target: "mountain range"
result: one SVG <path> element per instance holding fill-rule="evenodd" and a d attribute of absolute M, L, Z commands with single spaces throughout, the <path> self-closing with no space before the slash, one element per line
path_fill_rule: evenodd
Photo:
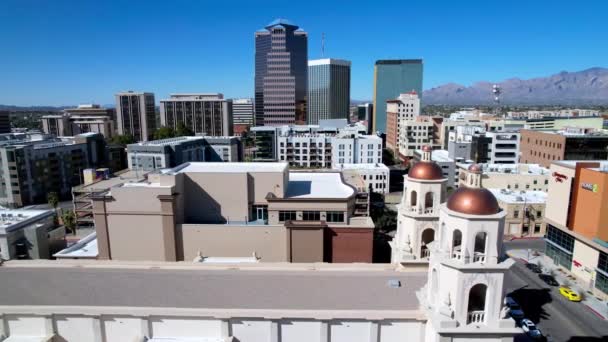
<path fill-rule="evenodd" d="M 517 78 L 508 79 L 501 82 L 480 81 L 468 87 L 460 84 L 450 83 L 423 91 L 423 104 L 462 105 L 488 105 L 494 103 L 494 97 L 492 93 L 493 84 L 498 84 L 502 92 L 499 102 L 508 105 L 608 105 L 608 69 L 596 67 L 576 72 L 569 72 L 565 71 L 546 77 L 535 78 L 524 80 Z"/>

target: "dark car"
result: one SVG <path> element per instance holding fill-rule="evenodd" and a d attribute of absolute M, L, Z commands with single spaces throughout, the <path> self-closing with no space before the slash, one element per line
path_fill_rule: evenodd
<path fill-rule="evenodd" d="M 538 274 L 542 273 L 541 267 L 536 264 L 532 263 L 527 263 L 526 266 L 528 269 L 535 273 L 539 273 Z"/>
<path fill-rule="evenodd" d="M 539 278 L 545 282 L 547 284 L 551 286 L 559 286 L 559 284 L 553 276 L 546 274 L 539 274 Z"/>

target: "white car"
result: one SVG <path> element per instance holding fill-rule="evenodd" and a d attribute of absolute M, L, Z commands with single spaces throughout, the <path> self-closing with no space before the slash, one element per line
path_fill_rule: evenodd
<path fill-rule="evenodd" d="M 520 321 L 522 330 L 530 337 L 534 339 L 538 339 L 542 338 L 542 334 L 540 330 L 537 327 L 531 320 L 525 318 Z"/>

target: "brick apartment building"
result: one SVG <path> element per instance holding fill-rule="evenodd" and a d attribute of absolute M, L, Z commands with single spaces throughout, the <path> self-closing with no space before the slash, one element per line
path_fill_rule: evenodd
<path fill-rule="evenodd" d="M 563 131 L 547 131 L 521 130 L 520 159 L 520 163 L 533 163 L 548 167 L 555 161 L 566 160 L 604 160 L 608 158 L 608 134 L 590 129 L 574 128 Z"/>

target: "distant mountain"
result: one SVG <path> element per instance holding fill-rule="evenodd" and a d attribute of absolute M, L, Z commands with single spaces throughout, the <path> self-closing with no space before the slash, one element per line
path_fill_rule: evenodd
<path fill-rule="evenodd" d="M 44 111 L 60 111 L 66 108 L 72 108 L 70 107 L 65 107 L 43 106 L 24 106 L 4 105 L 0 104 L 0 110 L 17 111 L 31 111 L 35 112 Z"/>
<path fill-rule="evenodd" d="M 449 83 L 441 86 L 423 91 L 423 104 L 466 105 L 488 105 L 493 103 L 492 86 L 496 83 L 502 88 L 501 103 L 509 105 L 608 105 L 608 69 L 596 67 L 577 72 L 568 72 L 564 71 L 550 76 L 525 80 L 514 78 L 498 82 L 480 81 L 469 87 L 453 83 Z"/>

